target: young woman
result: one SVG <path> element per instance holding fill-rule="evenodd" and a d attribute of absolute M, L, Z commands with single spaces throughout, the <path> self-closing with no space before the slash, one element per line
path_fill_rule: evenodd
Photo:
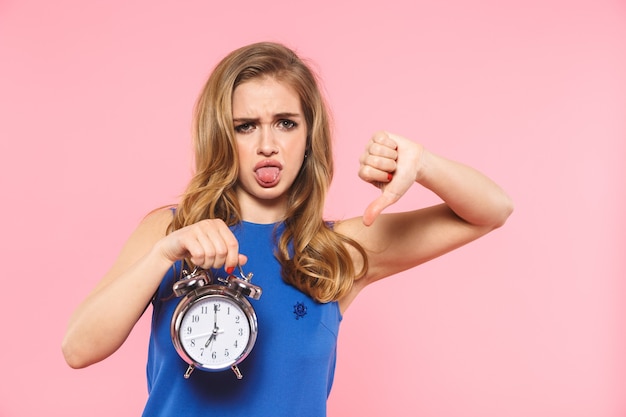
<path fill-rule="evenodd" d="M 196 172 L 178 205 L 150 212 L 130 237 L 115 264 L 71 317 L 62 350 L 69 365 L 79 369 L 108 357 L 120 347 L 150 302 L 154 308 L 148 358 L 149 397 L 144 416 L 216 415 L 324 416 L 334 373 L 337 336 L 341 317 L 362 289 L 373 282 L 421 264 L 465 244 L 504 224 L 512 209 L 512 202 L 502 189 L 476 170 L 433 154 L 417 143 L 387 132 L 374 133 L 360 159 L 359 177 L 382 190 L 381 196 L 366 208 L 363 217 L 331 222 L 323 218 L 324 201 L 333 173 L 330 132 L 327 111 L 313 73 L 291 50 L 277 43 L 258 43 L 238 49 L 222 60 L 212 73 L 197 102 L 194 125 Z M 187 379 L 183 378 L 187 365 L 175 351 L 170 334 L 170 320 L 180 299 L 172 295 L 172 287 L 184 269 L 202 268 L 223 279 L 241 264 L 254 275 L 254 283 L 263 288 L 263 297 L 253 303 L 258 319 L 258 338 L 250 356 L 239 365 L 245 377 L 238 381 L 232 372 L 196 372 Z M 416 183 L 434 192 L 444 201 L 439 205 L 396 214 L 380 214 Z"/>

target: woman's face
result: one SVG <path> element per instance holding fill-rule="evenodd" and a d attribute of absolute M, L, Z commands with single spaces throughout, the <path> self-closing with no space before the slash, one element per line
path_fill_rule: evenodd
<path fill-rule="evenodd" d="M 303 162 L 306 146 L 307 127 L 298 95 L 288 84 L 279 82 L 269 76 L 245 82 L 236 87 L 233 94 L 233 119 L 236 143 L 239 159 L 239 175 L 237 192 L 243 220 L 262 223 L 272 223 L 284 218 L 287 200 L 287 193 L 299 172 Z"/>

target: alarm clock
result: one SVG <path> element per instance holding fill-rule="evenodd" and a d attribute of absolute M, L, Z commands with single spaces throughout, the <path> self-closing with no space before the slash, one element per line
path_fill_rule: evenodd
<path fill-rule="evenodd" d="M 209 271 L 197 267 L 190 273 L 183 269 L 183 278 L 174 283 L 173 288 L 174 295 L 182 298 L 174 310 L 171 322 L 171 336 L 174 347 L 181 358 L 189 365 L 183 377 L 189 378 L 194 369 L 216 372 L 232 369 L 238 380 L 244 377 L 237 366 L 252 352 L 257 336 L 258 328 L 256 313 L 247 298 L 258 300 L 262 293 L 261 287 L 251 284 L 252 273 L 245 275 L 239 265 L 240 278 L 230 273 L 227 278 L 213 278 Z"/>

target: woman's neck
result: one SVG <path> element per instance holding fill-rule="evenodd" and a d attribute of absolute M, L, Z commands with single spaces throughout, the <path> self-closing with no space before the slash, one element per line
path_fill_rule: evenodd
<path fill-rule="evenodd" d="M 263 200 L 244 198 L 240 198 L 239 202 L 241 218 L 245 221 L 252 223 L 263 224 L 273 224 L 284 220 L 286 216 L 286 211 L 287 203 L 286 198 L 278 200 Z"/>

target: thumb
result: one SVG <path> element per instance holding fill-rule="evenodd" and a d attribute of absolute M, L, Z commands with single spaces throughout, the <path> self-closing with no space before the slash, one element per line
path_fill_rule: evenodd
<path fill-rule="evenodd" d="M 375 220 L 381 213 L 384 209 L 393 204 L 400 198 L 400 195 L 396 194 L 385 189 L 382 194 L 371 203 L 369 205 L 366 209 L 363 215 L 363 223 L 367 226 L 372 225 Z"/>

